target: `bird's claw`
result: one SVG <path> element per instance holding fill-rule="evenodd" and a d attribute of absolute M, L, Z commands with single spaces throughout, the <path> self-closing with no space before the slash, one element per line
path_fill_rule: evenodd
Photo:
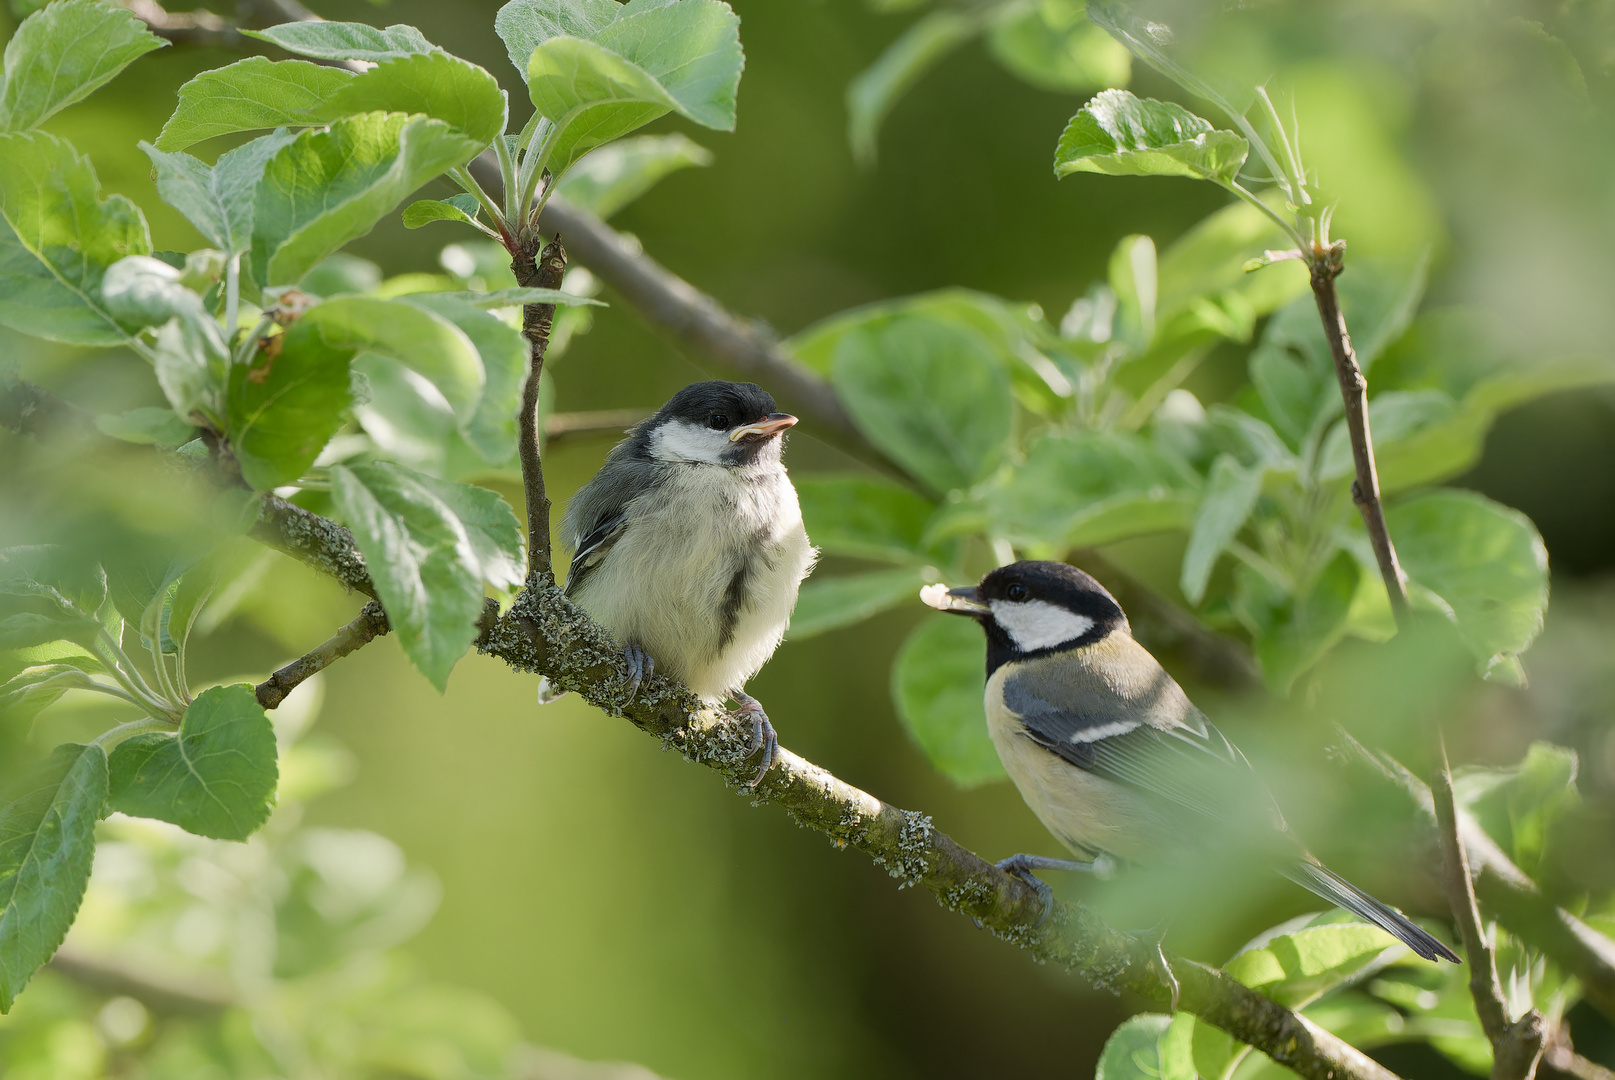
<path fill-rule="evenodd" d="M 996 868 L 1012 875 L 1032 887 L 1043 902 L 1043 913 L 1035 925 L 1040 926 L 1047 920 L 1052 910 L 1053 897 L 1052 888 L 1031 873 L 1038 869 L 1048 869 L 1068 872 L 1094 872 L 1107 875 L 1111 865 L 1106 856 L 1087 862 L 1018 853 L 995 863 Z"/>
<path fill-rule="evenodd" d="M 753 778 L 742 787 L 746 789 L 755 789 L 779 758 L 778 736 L 760 702 L 738 690 L 731 695 L 740 707 L 735 710 L 735 715 L 749 715 L 754 726 L 747 757 L 761 749 L 763 753 L 761 762 Z"/>
<path fill-rule="evenodd" d="M 632 701 L 636 696 L 643 682 L 654 675 L 655 660 L 645 650 L 636 644 L 631 643 L 625 649 L 625 658 L 627 671 L 628 689 L 625 704 Z"/>

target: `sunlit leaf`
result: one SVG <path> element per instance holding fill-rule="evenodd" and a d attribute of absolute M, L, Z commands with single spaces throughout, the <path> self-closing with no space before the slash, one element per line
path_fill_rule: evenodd
<path fill-rule="evenodd" d="M 295 137 L 288 132 L 280 131 L 254 140 L 220 156 L 212 167 L 184 153 L 166 153 L 147 143 L 139 144 L 153 163 L 160 197 L 181 212 L 213 246 L 228 254 L 243 253 L 250 247 L 257 185 L 270 158 Z"/>
<path fill-rule="evenodd" d="M 1286 693 L 1296 678 L 1315 664 L 1343 635 L 1362 569 L 1353 556 L 1340 550 L 1299 595 L 1279 592 L 1271 582 L 1261 581 L 1255 572 L 1242 565 L 1236 575 L 1239 593 L 1237 604 L 1253 633 L 1253 646 L 1266 683 L 1278 692 Z"/>
<path fill-rule="evenodd" d="M 38 126 L 61 109 L 83 99 L 118 75 L 133 59 L 168 44 L 150 32 L 145 23 L 128 9 L 96 0 L 57 0 L 26 18 L 8 41 L 4 56 L 5 79 L 0 94 L 0 131 L 25 131 Z"/>
<path fill-rule="evenodd" d="M 1222 131 L 1174 103 L 1138 98 L 1124 90 L 1112 89 L 1100 93 L 1072 118 L 1061 138 L 1055 156 L 1055 175 L 1062 177 L 1078 171 L 1116 175 L 1150 175 L 1179 176 L 1230 184 L 1243 165 L 1249 148 L 1245 139 L 1232 132 Z"/>
<path fill-rule="evenodd" d="M 389 58 L 342 85 L 323 107 L 326 119 L 375 111 L 421 114 L 443 121 L 485 147 L 504 129 L 505 100 L 494 77 L 482 68 L 443 52 Z"/>
<path fill-rule="evenodd" d="M 180 87 L 176 109 L 164 126 L 154 145 L 161 151 L 177 151 L 214 136 L 238 132 L 317 123 L 330 99 L 355 76 L 351 71 L 300 61 L 272 61 L 263 57 L 251 57 L 220 68 L 202 72 Z"/>
<path fill-rule="evenodd" d="M 453 221 L 476 226 L 479 207 L 474 196 L 462 194 L 443 200 L 420 200 L 410 204 L 402 213 L 401 219 L 405 228 L 416 229 L 436 221 Z"/>
<path fill-rule="evenodd" d="M 379 29 L 363 23 L 320 20 L 316 19 L 284 23 L 261 30 L 242 30 L 243 34 L 269 42 L 295 54 L 323 60 L 349 60 L 379 63 L 398 58 L 432 53 L 437 49 L 413 26 L 398 24 Z"/>
<path fill-rule="evenodd" d="M 168 821 L 198 835 L 234 841 L 244 841 L 268 819 L 278 777 L 276 740 L 272 726 L 249 683 L 206 689 L 186 710 L 177 734 L 151 733 L 134 736 L 117 745 L 110 758 L 110 807 L 132 815 Z"/>
<path fill-rule="evenodd" d="M 910 636 L 898 654 L 892 670 L 892 696 L 906 731 L 934 766 L 956 784 L 968 789 L 1006 776 L 987 730 L 983 702 L 985 690 L 985 640 L 980 628 L 971 621 L 956 617 L 926 619 Z"/>
<path fill-rule="evenodd" d="M 0 323 L 23 333 L 81 345 L 116 345 L 127 340 L 124 331 L 104 308 L 98 290 L 107 267 L 125 256 L 149 254 L 150 243 L 144 218 L 136 206 L 119 194 L 101 200 L 98 180 L 89 159 L 78 154 L 66 141 L 42 132 L 0 135 L 0 290 Z"/>
<path fill-rule="evenodd" d="M 558 174 L 589 149 L 622 136 L 670 111 L 709 128 L 732 131 L 735 121 L 735 96 L 744 60 L 738 36 L 738 18 L 721 0 L 682 0 L 678 3 L 614 6 L 611 20 L 597 27 L 580 22 L 572 29 L 587 31 L 587 37 L 564 34 L 539 40 L 529 58 L 516 65 L 526 74 L 530 96 L 537 111 L 555 125 L 559 133 L 547 165 Z"/>
<path fill-rule="evenodd" d="M 424 308 L 457 327 L 474 346 L 482 363 L 485 379 L 475 408 L 461 429 L 466 442 L 490 465 L 504 464 L 514 455 L 516 444 L 516 421 L 528 360 L 527 343 L 518 330 L 474 305 L 449 294 L 422 293 L 403 296 L 399 301 Z"/>
<path fill-rule="evenodd" d="M 0 810 L 0 1012 L 6 1012 L 34 972 L 56 952 L 75 917 L 86 888 L 93 859 L 96 826 L 108 791 L 107 757 L 100 746 L 64 744 L 13 786 Z"/>
<path fill-rule="evenodd" d="M 394 630 L 408 658 L 442 691 L 449 673 L 476 636 L 485 578 L 504 585 L 520 578 L 520 530 L 509 507 L 490 491 L 433 479 L 385 462 L 331 468 L 332 493 L 343 519 L 354 534 Z"/>
<path fill-rule="evenodd" d="M 366 234 L 414 190 L 449 168 L 464 163 L 482 148 L 476 141 L 437 120 L 390 113 L 370 113 L 338 120 L 323 129 L 305 131 L 270 160 L 260 183 L 253 224 L 252 277 L 260 287 L 295 282 L 320 261 L 351 240 Z"/>

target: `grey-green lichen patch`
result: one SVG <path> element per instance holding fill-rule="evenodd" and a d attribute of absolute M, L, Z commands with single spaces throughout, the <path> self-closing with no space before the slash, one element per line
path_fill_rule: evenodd
<path fill-rule="evenodd" d="M 258 538 L 325 573 L 351 589 L 374 597 L 374 586 L 369 577 L 367 568 L 350 531 L 335 522 L 270 494 L 261 500 L 258 519 L 253 531 Z"/>
<path fill-rule="evenodd" d="M 931 817 L 916 811 L 902 811 L 904 822 L 899 834 L 895 852 L 874 855 L 874 861 L 885 867 L 889 876 L 899 881 L 899 890 L 918 882 L 931 869 L 928 857 L 934 838 L 934 830 Z"/>
<path fill-rule="evenodd" d="M 986 914 L 996 905 L 998 893 L 993 884 L 981 877 L 974 876 L 962 882 L 952 885 L 938 894 L 938 901 L 948 910 L 980 916 Z"/>

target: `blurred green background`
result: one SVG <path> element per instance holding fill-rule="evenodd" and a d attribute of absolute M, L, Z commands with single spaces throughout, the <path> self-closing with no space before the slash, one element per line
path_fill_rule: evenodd
<path fill-rule="evenodd" d="M 671 1077 L 1089 1075 L 1107 1034 L 1136 1005 L 1039 966 L 913 891 L 897 892 L 880 869 L 734 793 L 573 697 L 538 709 L 535 681 L 475 655 L 460 665 L 440 698 L 385 638 L 329 672 L 320 729 L 353 751 L 355 779 L 307 809 L 306 824 L 378 831 L 442 881 L 440 910 L 406 949 L 432 978 L 488 993 L 512 1013 L 527 1040 L 589 1059 L 628 1059 Z M 614 220 L 663 263 L 740 313 L 763 318 L 784 335 L 852 305 L 956 284 L 1042 305 L 1054 319 L 1098 277 L 1120 236 L 1148 232 L 1161 247 L 1224 202 L 1214 188 L 1168 180 L 1054 179 L 1049 163 L 1057 134 L 1083 99 L 1029 88 L 969 46 L 922 80 L 887 119 L 874 171 L 856 169 L 845 139 L 844 89 L 906 22 L 853 1 L 735 2 L 748 59 L 735 135 L 697 134 L 716 164 L 674 175 Z M 1615 205 L 1609 201 L 1611 6 L 1593 3 L 1491 4 L 1480 19 L 1459 2 L 1332 4 L 1267 3 L 1218 19 L 1185 5 L 1174 25 L 1210 69 L 1295 90 L 1309 157 L 1341 204 L 1335 232 L 1351 241 L 1350 258 L 1433 251 L 1432 298 L 1501 309 L 1514 346 L 1546 355 L 1607 354 L 1615 313 Z M 1533 739 L 1551 739 L 1581 752 L 1581 862 L 1610 866 L 1609 804 L 1615 785 L 1615 398 L 1584 392 L 1547 398 L 1502 418 L 1467 484 L 1529 513 L 1547 539 L 1555 576 L 1547 634 L 1525 657 L 1531 689 L 1491 687 L 1460 702 L 1464 760 L 1516 762 Z M 1007 783 L 959 793 L 911 747 L 894 716 L 886 684 L 895 648 L 923 615 L 918 607 L 784 648 L 752 685 L 790 748 L 893 803 L 930 812 L 938 826 L 988 857 L 1056 849 Z M 105 187 L 143 205 L 158 248 L 185 250 L 201 242 L 157 197 L 135 139 L 155 137 L 183 81 L 238 54 L 181 46 L 162 51 L 50 125 L 92 155 Z M 554 368 L 560 410 L 656 406 L 684 383 L 725 372 L 673 347 L 614 302 Z M 265 569 L 242 610 L 196 651 L 200 678 L 266 672 L 323 638 L 359 604 L 282 560 Z M 322 16 L 419 25 L 429 38 L 520 86 L 491 27 L 496 2 L 327 0 Z M 6 335 L 26 375 L 90 405 L 158 393 L 143 370 L 107 354 L 74 356 Z M 1264 881 L 1240 925 L 1174 927 L 1175 947 L 1217 961 L 1256 931 L 1313 903 L 1297 890 Z M 436 269 L 442 245 L 463 238 L 441 226 L 408 233 L 395 220 L 350 248 L 394 273 Z M 559 444 L 547 460 L 558 505 L 597 468 L 612 440 L 592 437 Z M 1267 757 L 1251 711 L 1175 667 L 1193 696 L 1259 758 Z M 1188 383 L 1204 402 L 1229 396 L 1243 381 L 1243 350 L 1224 346 Z M 793 435 L 787 462 L 797 471 L 853 468 L 855 462 L 803 424 Z M 1330 860 L 1368 887 L 1399 880 L 1372 851 L 1345 849 Z M 47 714 L 28 738 L 40 749 L 73 735 L 72 721 Z M 1153 72 L 1134 71 L 1139 95 L 1175 96 Z M 1103 882 L 1059 883 L 1076 895 L 1103 897 Z M 1180 547 L 1130 556 L 1176 561 Z M 1597 1046 L 1591 1019 L 1577 1045 Z"/>

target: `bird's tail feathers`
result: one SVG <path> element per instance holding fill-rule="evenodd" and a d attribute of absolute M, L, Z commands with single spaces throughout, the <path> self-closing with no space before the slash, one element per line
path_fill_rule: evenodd
<path fill-rule="evenodd" d="M 1429 960 L 1443 959 L 1456 963 L 1462 963 L 1461 959 L 1449 948 L 1400 913 L 1377 900 L 1320 864 L 1308 861 L 1299 861 L 1281 870 L 1285 877 L 1318 896 L 1347 910 L 1362 919 L 1380 927 L 1405 944 L 1418 955 Z"/>

